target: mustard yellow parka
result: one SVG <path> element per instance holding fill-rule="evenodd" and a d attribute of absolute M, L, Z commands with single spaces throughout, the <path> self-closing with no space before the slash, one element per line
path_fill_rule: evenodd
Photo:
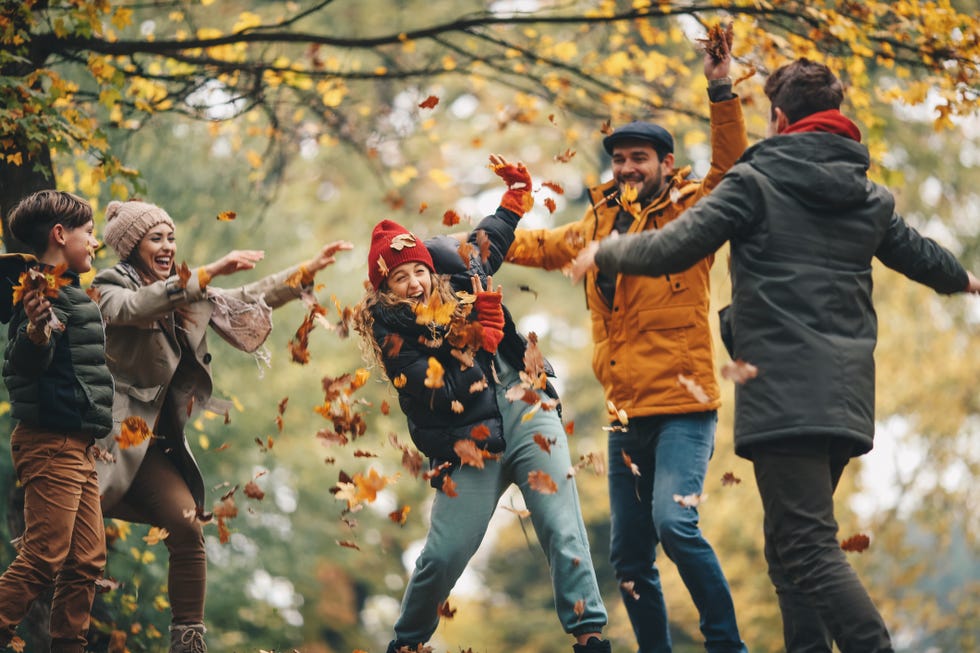
<path fill-rule="evenodd" d="M 709 326 L 709 272 L 714 256 L 709 256 L 682 273 L 656 277 L 617 275 L 614 303 L 611 307 L 597 286 L 594 269 L 585 278 L 586 297 L 591 316 L 594 347 L 593 370 L 604 388 L 607 400 L 631 418 L 661 414 L 681 414 L 715 409 L 720 405 L 719 390 L 714 368 L 713 344 Z M 710 170 L 703 180 L 689 180 L 690 166 L 677 170 L 662 194 L 641 211 L 628 233 L 657 229 L 676 219 L 683 219 L 683 212 L 714 188 L 747 147 L 746 129 L 738 97 L 710 104 L 712 158 Z M 506 258 L 510 263 L 557 270 L 568 264 L 587 243 L 609 236 L 619 209 L 617 184 L 612 180 L 590 190 L 592 205 L 581 220 L 552 229 L 530 230 L 519 229 Z M 697 382 L 708 397 L 703 403 L 678 382 L 679 374 Z"/>

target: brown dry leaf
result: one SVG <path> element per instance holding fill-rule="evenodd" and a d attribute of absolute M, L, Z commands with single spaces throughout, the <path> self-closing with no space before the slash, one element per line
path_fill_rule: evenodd
<path fill-rule="evenodd" d="M 117 630 L 113 630 L 110 634 L 107 653 L 128 653 L 128 650 L 126 646 L 127 638 L 127 634 L 125 631 Z"/>
<path fill-rule="evenodd" d="M 634 600 L 639 600 L 640 596 L 635 590 L 635 581 L 625 581 L 620 583 L 620 586 L 624 592 L 630 596 Z"/>
<path fill-rule="evenodd" d="M 283 431 L 284 423 L 282 416 L 278 415 L 277 415 L 275 419 L 275 421 L 277 428 L 280 433 Z"/>
<path fill-rule="evenodd" d="M 93 457 L 97 460 L 108 464 L 112 464 L 116 462 L 114 455 L 108 451 L 97 445 L 93 445 L 92 449 Z"/>
<path fill-rule="evenodd" d="M 726 51 L 730 52 L 733 39 L 733 23 L 729 23 L 726 27 L 722 27 L 721 23 L 710 26 L 707 32 L 706 38 L 699 38 L 695 40 L 711 57 L 715 63 L 722 61 L 726 56 Z"/>
<path fill-rule="evenodd" d="M 577 616 L 580 621 L 583 616 L 585 611 L 585 604 L 584 599 L 580 599 L 575 602 L 573 607 L 573 611 Z"/>
<path fill-rule="evenodd" d="M 429 357 L 428 361 L 428 365 L 424 382 L 425 387 L 435 389 L 443 387 L 444 383 L 444 369 L 440 362 L 435 357 Z"/>
<path fill-rule="evenodd" d="M 758 377 L 758 367 L 740 359 L 737 360 L 726 363 L 721 370 L 721 377 L 742 385 L 748 380 Z"/>
<path fill-rule="evenodd" d="M 149 428 L 146 422 L 142 417 L 136 416 L 130 416 L 123 420 L 121 427 L 121 433 L 113 437 L 118 444 L 120 449 L 126 449 L 133 446 L 137 446 L 152 436 Z"/>
<path fill-rule="evenodd" d="M 564 429 L 567 435 L 572 436 L 574 433 L 575 424 L 574 420 L 570 420 L 564 423 Z"/>
<path fill-rule="evenodd" d="M 384 415 L 390 415 L 390 408 L 389 403 L 385 400 L 383 400 L 380 405 L 380 412 Z"/>
<path fill-rule="evenodd" d="M 442 225 L 449 227 L 454 226 L 460 223 L 461 219 L 458 213 L 454 210 L 451 209 L 444 212 L 442 219 Z"/>
<path fill-rule="evenodd" d="M 464 412 L 464 407 L 462 403 L 457 400 L 453 400 L 451 403 L 451 411 L 457 414 L 460 414 Z"/>
<path fill-rule="evenodd" d="M 544 204 L 550 214 L 552 214 L 557 210 L 557 206 L 555 201 L 551 198 L 544 198 Z"/>
<path fill-rule="evenodd" d="M 303 266 L 299 266 L 298 269 L 288 276 L 284 281 L 285 285 L 292 288 L 302 288 L 312 286 L 315 281 L 315 274 L 310 272 Z"/>
<path fill-rule="evenodd" d="M 434 95 L 430 95 L 418 105 L 420 108 L 427 109 L 431 109 L 438 105 L 439 101 L 438 97 Z"/>
<path fill-rule="evenodd" d="M 223 211 L 218 214 L 216 218 L 219 221 L 232 221 L 236 219 L 237 213 L 233 211 Z"/>
<path fill-rule="evenodd" d="M 453 498 L 458 496 L 458 493 L 456 491 L 456 484 L 449 475 L 443 476 L 442 486 L 442 490 L 446 496 Z"/>
<path fill-rule="evenodd" d="M 382 349 L 386 357 L 391 358 L 397 358 L 400 352 L 404 342 L 403 338 L 400 335 L 392 333 L 385 336 L 382 343 Z"/>
<path fill-rule="evenodd" d="M 624 462 L 630 470 L 633 475 L 640 478 L 641 474 L 637 465 L 633 462 L 631 458 L 625 451 L 626 450 L 621 449 L 621 454 Z"/>
<path fill-rule="evenodd" d="M 422 325 L 434 324 L 443 326 L 449 325 L 452 320 L 453 314 L 457 307 L 457 303 L 453 301 L 444 301 L 439 293 L 432 293 L 427 303 L 418 303 L 413 306 L 413 310 L 416 316 L 416 323 Z"/>
<path fill-rule="evenodd" d="M 488 385 L 488 382 L 486 378 L 479 381 L 472 383 L 469 389 L 469 393 L 472 394 L 487 389 Z"/>
<path fill-rule="evenodd" d="M 547 453 L 551 454 L 551 446 L 557 444 L 557 438 L 547 438 L 540 433 L 535 433 L 533 437 L 534 441 L 541 449 Z"/>
<path fill-rule="evenodd" d="M 469 465 L 479 469 L 484 469 L 484 459 L 493 457 L 493 455 L 477 447 L 474 441 L 466 439 L 460 439 L 455 442 L 453 446 L 453 450 L 459 458 L 461 463 L 465 465 Z"/>
<path fill-rule="evenodd" d="M 447 461 L 440 464 L 425 472 L 422 476 L 423 480 L 427 481 L 432 479 L 439 475 L 442 472 L 452 466 L 452 463 Z"/>
<path fill-rule="evenodd" d="M 460 363 L 460 369 L 463 370 L 472 368 L 475 364 L 475 359 L 473 350 L 463 350 L 452 348 L 449 353 Z M 482 333 L 482 328 L 477 322 L 471 323 L 471 325 L 477 327 L 474 331 L 478 331 Z"/>
<path fill-rule="evenodd" d="M 755 66 L 750 63 L 746 71 L 741 75 L 734 80 L 733 84 L 733 88 L 738 85 L 742 82 L 747 80 L 751 78 L 757 74 L 757 70 Z"/>
<path fill-rule="evenodd" d="M 260 501 L 265 497 L 265 493 L 253 479 L 244 486 L 243 491 L 246 497 Z"/>
<path fill-rule="evenodd" d="M 603 135 L 608 135 L 612 134 L 614 130 L 609 119 L 601 123 L 599 130 Z"/>
<path fill-rule="evenodd" d="M 542 182 L 542 187 L 545 187 L 560 195 L 564 194 L 564 189 L 560 183 L 556 182 L 550 181 Z"/>
<path fill-rule="evenodd" d="M 570 149 L 566 149 L 566 151 L 558 154 L 554 156 L 554 161 L 562 163 L 567 163 L 575 156 L 576 152 Z"/>
<path fill-rule="evenodd" d="M 17 653 L 22 653 L 25 651 L 26 643 L 23 639 L 16 635 L 10 640 L 9 647 Z"/>
<path fill-rule="evenodd" d="M 475 249 L 469 242 L 465 242 L 460 244 L 457 251 L 459 256 L 464 264 L 464 265 L 469 266 L 471 256 L 472 256 L 475 251 Z"/>
<path fill-rule="evenodd" d="M 378 454 L 369 451 L 363 450 L 355 450 L 353 454 L 354 458 L 375 458 L 379 457 Z"/>
<path fill-rule="evenodd" d="M 99 303 L 101 296 L 101 291 L 96 286 L 91 286 L 85 290 L 86 294 L 90 299 L 96 303 Z"/>
<path fill-rule="evenodd" d="M 543 494 L 554 494 L 558 490 L 557 485 L 553 479 L 545 472 L 541 470 L 535 470 L 528 473 L 528 480 L 530 488 Z"/>
<path fill-rule="evenodd" d="M 100 578 L 95 581 L 96 589 L 96 593 L 106 593 L 120 588 L 122 584 L 110 577 L 105 578 Z"/>
<path fill-rule="evenodd" d="M 181 262 L 176 268 L 178 279 L 177 285 L 181 288 L 186 288 L 188 282 L 191 276 L 191 272 L 186 262 Z"/>
<path fill-rule="evenodd" d="M 672 497 L 674 501 L 683 507 L 689 508 L 693 508 L 698 506 L 706 500 L 708 496 L 707 494 L 692 494 L 684 495 L 674 494 Z"/>
<path fill-rule="evenodd" d="M 678 383 L 693 397 L 700 403 L 705 404 L 710 403 L 711 399 L 703 388 L 694 378 L 688 377 L 680 373 L 677 377 Z"/>
<path fill-rule="evenodd" d="M 350 540 L 337 540 L 336 543 L 340 546 L 346 548 L 354 549 L 360 551 L 360 547 L 354 542 Z"/>
<path fill-rule="evenodd" d="M 471 429 L 470 436 L 473 440 L 480 441 L 485 440 L 489 438 L 491 434 L 489 428 L 484 424 L 478 424 Z"/>
<path fill-rule="evenodd" d="M 870 538 L 864 534 L 857 534 L 845 539 L 841 543 L 841 549 L 847 552 L 852 552 L 861 553 L 868 549 L 870 545 Z"/>
<path fill-rule="evenodd" d="M 737 485 L 737 484 L 741 483 L 741 479 L 737 477 L 731 472 L 726 472 L 722 478 L 722 485 L 725 486 Z"/>
<path fill-rule="evenodd" d="M 481 229 L 476 231 L 476 245 L 479 251 L 480 260 L 484 263 L 488 261 L 490 254 L 491 241 L 484 230 Z"/>
<path fill-rule="evenodd" d="M 404 525 L 406 523 L 407 517 L 411 510 L 411 506 L 406 505 L 388 514 L 390 520 L 400 525 Z"/>
<path fill-rule="evenodd" d="M 452 619 L 455 615 L 458 609 L 450 607 L 448 600 L 440 605 L 438 609 L 438 615 L 446 619 Z"/>

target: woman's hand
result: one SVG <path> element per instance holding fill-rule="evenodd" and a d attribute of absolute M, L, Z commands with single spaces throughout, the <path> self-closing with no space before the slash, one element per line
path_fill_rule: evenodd
<path fill-rule="evenodd" d="M 334 241 L 323 246 L 319 253 L 311 259 L 302 265 L 310 274 L 314 274 L 332 264 L 336 262 L 335 254 L 340 251 L 348 251 L 353 249 L 353 243 L 346 241 Z"/>
<path fill-rule="evenodd" d="M 203 267 L 210 278 L 225 275 L 230 275 L 238 271 L 254 269 L 256 263 L 264 258 L 264 250 L 233 250 L 220 259 Z"/>
<path fill-rule="evenodd" d="M 508 189 L 501 199 L 500 206 L 512 211 L 522 217 L 533 205 L 533 197 L 531 196 L 532 182 L 529 172 L 523 164 L 509 164 L 501 155 L 491 154 L 489 158 L 490 162 L 490 167 L 496 175 L 500 177 L 507 185 Z"/>
<path fill-rule="evenodd" d="M 492 276 L 488 276 L 486 290 L 483 286 L 479 276 L 473 275 L 471 279 L 475 298 L 473 308 L 482 327 L 483 341 L 483 348 L 490 353 L 495 353 L 504 335 L 503 331 L 505 324 L 505 320 L 502 305 L 502 289 L 499 285 L 496 291 L 493 291 Z"/>

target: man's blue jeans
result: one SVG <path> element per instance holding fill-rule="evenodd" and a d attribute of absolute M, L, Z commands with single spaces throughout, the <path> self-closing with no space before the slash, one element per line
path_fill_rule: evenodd
<path fill-rule="evenodd" d="M 660 543 L 668 557 L 674 562 L 700 614 L 700 626 L 708 653 L 744 653 L 746 649 L 739 636 L 730 590 L 715 553 L 699 529 L 697 507 L 683 507 L 673 499 L 674 495 L 701 494 L 708 462 L 713 452 L 717 412 L 654 416 L 632 419 L 624 431 L 612 431 L 609 440 L 609 485 L 611 509 L 611 560 L 637 641 L 639 653 L 669 653 L 671 645 L 667 616 L 656 560 L 656 545 Z M 634 474 L 623 458 L 624 452 L 638 468 L 639 476 Z M 622 585 L 633 582 L 631 591 Z"/>

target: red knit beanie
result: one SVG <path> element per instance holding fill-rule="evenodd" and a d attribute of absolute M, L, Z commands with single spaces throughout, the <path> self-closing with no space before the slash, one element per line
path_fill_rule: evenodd
<path fill-rule="evenodd" d="M 378 290 L 391 271 L 403 263 L 412 262 L 422 263 L 434 272 L 434 265 L 429 250 L 413 234 L 400 225 L 390 220 L 383 220 L 374 227 L 368 259 L 368 267 L 369 279 L 374 289 Z"/>

